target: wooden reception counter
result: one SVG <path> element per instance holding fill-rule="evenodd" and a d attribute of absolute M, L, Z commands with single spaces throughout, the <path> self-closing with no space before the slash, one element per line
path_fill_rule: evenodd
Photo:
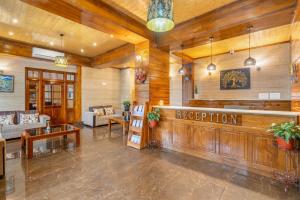
<path fill-rule="evenodd" d="M 290 121 L 294 121 L 298 123 L 298 117 L 300 113 L 296 112 L 255 110 L 243 110 L 214 108 L 165 106 L 158 106 L 161 110 L 161 120 L 158 127 L 153 130 L 154 137 L 160 142 L 162 147 L 196 156 L 213 161 L 235 166 L 249 170 L 263 175 L 270 176 L 275 169 L 284 170 L 286 163 L 286 152 L 280 150 L 273 144 L 274 139 L 272 135 L 266 131 L 272 123 L 278 123 Z M 294 171 L 299 164 L 299 155 L 291 157 L 291 166 L 286 166 Z"/>

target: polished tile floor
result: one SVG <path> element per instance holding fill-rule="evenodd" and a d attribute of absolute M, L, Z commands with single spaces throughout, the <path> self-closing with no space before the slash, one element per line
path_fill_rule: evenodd
<path fill-rule="evenodd" d="M 239 200 L 296 199 L 300 200 L 300 192 L 295 188 L 291 188 L 286 194 L 282 185 L 274 182 L 270 179 L 253 174 L 234 168 L 178 153 L 158 149 L 154 150 L 148 149 L 141 151 L 126 147 L 120 126 L 114 125 L 112 138 L 108 138 L 107 126 L 94 129 L 84 128 L 81 132 L 81 148 L 74 148 L 73 138 L 69 138 L 67 142 L 59 139 L 44 141 L 34 144 L 35 157 L 31 160 L 24 159 L 20 149 L 20 141 L 9 141 L 7 145 L 7 173 L 6 180 L 0 181 L 0 199 L 24 199 L 41 200 L 45 199 L 58 200 L 112 199 L 133 200 L 161 200 L 178 199 L 187 200 L 191 199 L 204 200 L 216 199 L 229 200 Z"/>

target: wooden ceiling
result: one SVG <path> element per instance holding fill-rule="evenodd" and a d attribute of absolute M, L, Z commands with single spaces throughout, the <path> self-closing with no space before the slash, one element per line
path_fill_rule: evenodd
<path fill-rule="evenodd" d="M 113 38 L 108 34 L 102 32 L 88 27 L 61 17 L 47 12 L 35 7 L 29 5 L 18 0 L 0 0 L 0 37 L 7 38 L 19 41 L 60 50 L 61 49 L 59 33 L 64 33 L 63 51 L 90 57 L 98 55 L 110 50 L 126 44 L 126 42 Z M 18 20 L 18 23 L 13 23 L 14 18 Z M 14 35 L 8 35 L 11 31 Z M 53 42 L 53 46 L 49 44 Z M 94 47 L 93 43 L 97 43 Z M 83 49 L 83 54 L 81 51 Z"/>
<path fill-rule="evenodd" d="M 178 24 L 198 16 L 225 5 L 233 2 L 238 0 L 187 0 L 189 1 L 183 0 L 174 0 L 174 18 L 175 24 Z M 136 19 L 145 24 L 147 19 L 147 12 L 150 0 L 103 0 L 103 1 L 124 13 Z"/>
<path fill-rule="evenodd" d="M 273 28 L 255 32 L 251 34 L 251 47 L 253 48 L 258 47 L 275 44 L 290 41 L 291 37 L 291 24 Z M 249 45 L 248 42 L 248 34 L 228 39 L 219 41 L 213 43 L 213 55 L 227 53 L 231 50 L 237 51 L 247 49 Z M 210 45 L 208 37 L 207 39 L 207 44 L 183 50 L 183 53 L 195 59 L 197 58 L 209 56 L 210 54 Z"/>

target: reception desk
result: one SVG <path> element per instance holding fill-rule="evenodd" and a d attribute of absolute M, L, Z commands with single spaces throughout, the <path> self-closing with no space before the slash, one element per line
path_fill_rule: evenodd
<path fill-rule="evenodd" d="M 298 117 L 300 113 L 296 112 L 275 111 L 255 110 L 242 110 L 215 108 L 164 106 L 157 106 L 161 111 L 161 120 L 158 127 L 153 130 L 153 134 L 163 148 L 181 152 L 209 160 L 226 164 L 249 170 L 263 175 L 270 176 L 274 170 L 282 170 L 289 169 L 296 172 L 299 162 L 299 155 L 295 154 L 287 156 L 286 152 L 278 149 L 274 143 L 274 138 L 271 133 L 266 132 L 272 123 L 278 123 L 290 121 L 294 121 L 298 123 Z M 286 162 L 287 160 L 292 162 Z"/>

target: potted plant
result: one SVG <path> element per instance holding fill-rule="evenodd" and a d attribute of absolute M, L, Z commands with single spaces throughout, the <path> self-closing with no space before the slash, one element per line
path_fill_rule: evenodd
<path fill-rule="evenodd" d="M 160 119 L 160 109 L 158 108 L 156 108 L 152 111 L 147 113 L 147 117 L 149 122 L 149 126 L 152 128 L 156 127 Z"/>
<path fill-rule="evenodd" d="M 131 110 L 130 109 L 130 104 L 131 106 L 130 101 L 126 100 L 127 101 L 123 101 L 124 110 L 127 111 Z"/>
<path fill-rule="evenodd" d="M 290 150 L 294 149 L 294 147 L 295 141 L 300 139 L 300 126 L 296 125 L 295 122 L 284 122 L 286 123 L 276 124 L 274 122 L 268 131 L 268 132 L 272 132 L 273 134 L 276 138 L 279 148 L 286 150 Z"/>

